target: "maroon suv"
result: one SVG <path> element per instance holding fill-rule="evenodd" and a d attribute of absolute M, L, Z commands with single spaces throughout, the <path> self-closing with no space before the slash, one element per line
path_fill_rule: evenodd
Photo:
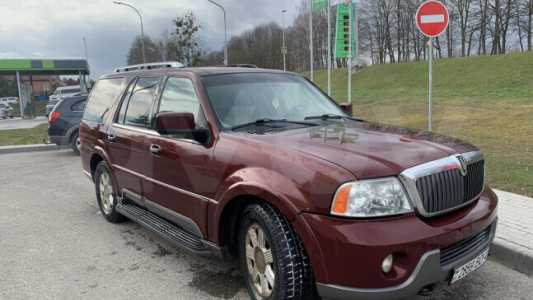
<path fill-rule="evenodd" d="M 118 222 L 130 219 L 157 233 L 175 245 L 198 254 L 212 254 L 227 259 L 238 256 L 251 299 L 311 299 L 321 297 L 339 299 L 395 299 L 428 292 L 441 283 L 453 284 L 481 266 L 486 261 L 496 228 L 498 198 L 485 183 L 485 162 L 482 154 L 477 148 L 461 141 L 425 132 L 418 132 L 366 122 L 349 116 L 319 89 L 300 75 L 270 70 L 238 68 L 181 68 L 169 63 L 120 69 L 100 79 L 91 93 L 80 130 L 83 166 L 86 174 L 94 181 L 98 203 L 107 221 Z"/>

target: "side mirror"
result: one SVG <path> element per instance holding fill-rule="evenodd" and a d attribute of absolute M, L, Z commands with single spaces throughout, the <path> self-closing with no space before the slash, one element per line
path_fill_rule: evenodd
<path fill-rule="evenodd" d="M 162 135 L 171 135 L 183 138 L 195 140 L 202 144 L 209 142 L 210 131 L 204 128 L 197 130 L 193 113 L 186 113 L 164 112 L 156 115 L 155 120 L 155 130 Z"/>
<path fill-rule="evenodd" d="M 353 105 L 351 103 L 345 102 L 346 103 L 342 103 L 339 105 L 343 112 L 347 114 L 349 116 L 353 116 Z"/>

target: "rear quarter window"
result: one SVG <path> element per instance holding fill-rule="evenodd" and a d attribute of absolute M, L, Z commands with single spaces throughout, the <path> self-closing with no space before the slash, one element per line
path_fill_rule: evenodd
<path fill-rule="evenodd" d="M 118 98 L 122 91 L 122 85 L 124 81 L 124 78 L 113 78 L 109 79 L 102 79 L 97 82 L 88 99 L 83 118 L 83 120 L 91 122 L 102 123 L 105 116 Z"/>
<path fill-rule="evenodd" d="M 75 103 L 71 106 L 71 111 L 76 112 L 83 112 L 85 108 L 86 104 L 86 100 L 82 100 Z"/>

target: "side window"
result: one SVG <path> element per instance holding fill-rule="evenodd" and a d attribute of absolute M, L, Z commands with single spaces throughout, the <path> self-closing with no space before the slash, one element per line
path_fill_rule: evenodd
<path fill-rule="evenodd" d="M 188 79 L 182 78 L 170 77 L 167 81 L 165 88 L 162 94 L 159 110 L 159 112 L 187 112 L 193 114 L 198 125 L 203 123 L 203 115 L 192 81 Z"/>
<path fill-rule="evenodd" d="M 71 107 L 71 111 L 76 112 L 83 112 L 85 108 L 86 104 L 86 102 L 85 100 L 74 103 Z"/>
<path fill-rule="evenodd" d="M 111 79 L 105 79 L 99 80 L 89 97 L 83 118 L 84 120 L 92 122 L 96 122 L 101 123 L 106 114 L 113 105 L 122 91 L 122 84 L 125 78 L 115 78 Z"/>
<path fill-rule="evenodd" d="M 135 80 L 132 80 L 129 86 L 125 95 L 124 95 L 122 103 L 117 117 L 116 122 L 120 124 L 124 124 L 124 120 L 129 101 L 130 99 L 136 84 L 137 79 L 133 79 Z"/>
<path fill-rule="evenodd" d="M 155 95 L 159 86 L 160 78 L 139 78 L 132 92 L 127 108 L 123 124 L 140 127 L 149 127 L 151 123 L 153 103 L 155 99 Z"/>

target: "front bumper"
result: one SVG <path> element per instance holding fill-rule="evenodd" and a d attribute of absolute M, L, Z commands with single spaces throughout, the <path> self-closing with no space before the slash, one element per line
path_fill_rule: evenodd
<path fill-rule="evenodd" d="M 387 218 L 358 220 L 308 213 L 301 213 L 292 224 L 304 244 L 310 259 L 320 294 L 326 298 L 374 299 L 378 298 L 400 298 L 406 295 L 414 296 L 426 286 L 447 280 L 453 268 L 479 254 L 469 251 L 450 261 L 445 254 L 441 263 L 441 249 L 445 253 L 446 249 L 484 232 L 497 222 L 497 197 L 491 189 L 487 188 L 477 201 L 467 207 L 445 215 L 428 219 L 421 218 L 415 214 Z M 384 274 L 381 269 L 382 262 L 390 253 L 396 258 L 391 273 Z M 489 241 L 494 237 L 492 230 Z M 482 252 L 488 245 L 483 249 L 473 249 Z"/>
<path fill-rule="evenodd" d="M 441 250 L 436 250 L 430 251 L 424 254 L 409 278 L 402 284 L 395 286 L 386 288 L 364 289 L 353 288 L 329 284 L 325 284 L 317 283 L 317 288 L 321 297 L 330 299 L 402 299 L 414 296 L 426 288 L 432 288 L 437 285 L 449 281 L 453 275 L 454 269 L 463 265 L 477 257 L 489 248 L 494 238 L 497 224 L 496 220 L 488 229 L 490 232 L 490 237 L 487 243 L 480 244 L 469 251 L 459 259 L 449 264 L 443 266 L 441 262 Z"/>

